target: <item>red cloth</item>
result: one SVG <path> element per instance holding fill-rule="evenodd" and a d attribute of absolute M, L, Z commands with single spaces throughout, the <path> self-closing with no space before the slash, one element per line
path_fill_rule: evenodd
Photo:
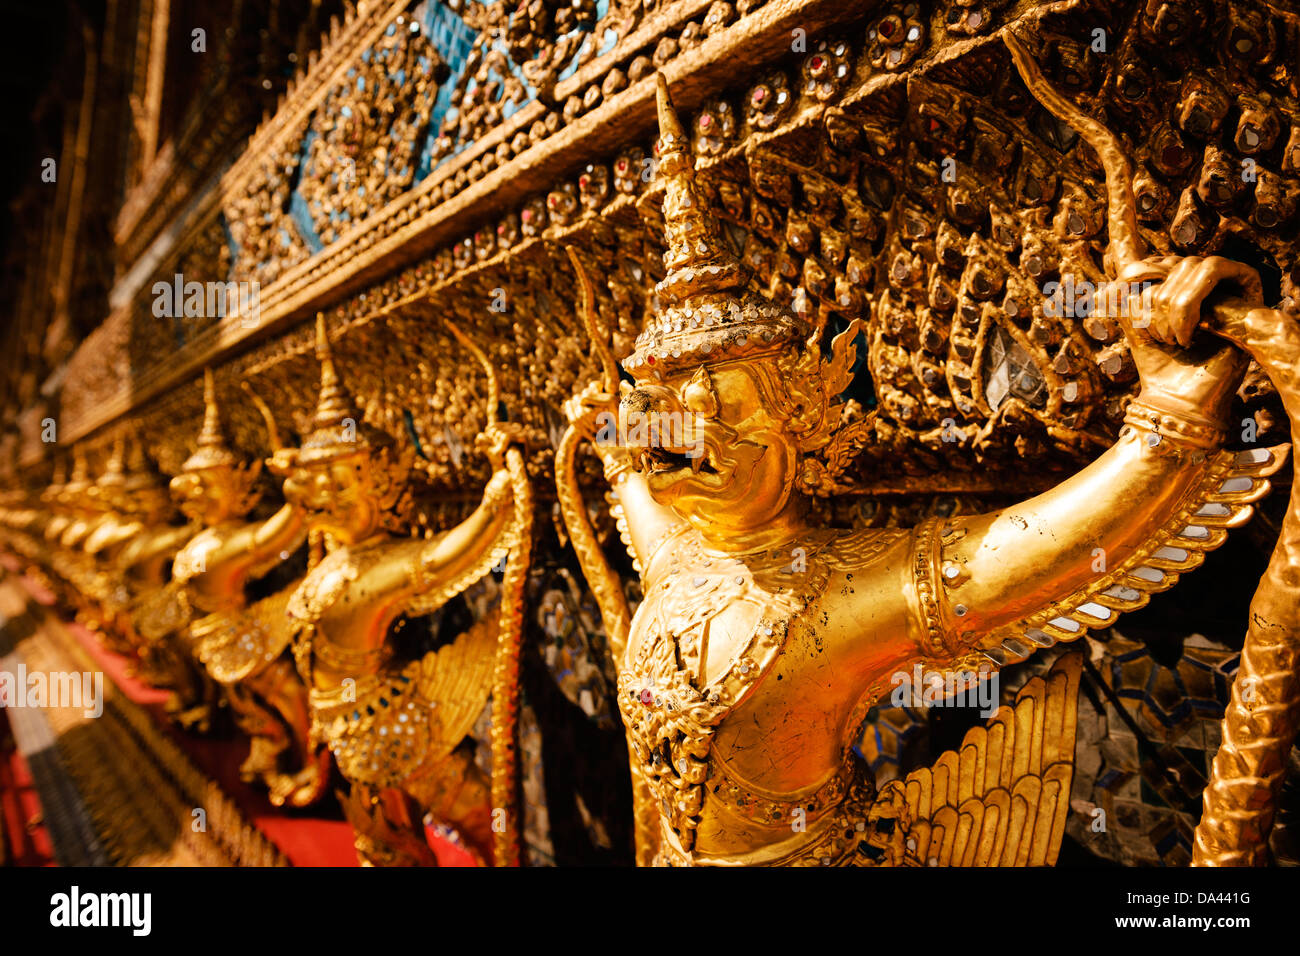
<path fill-rule="evenodd" d="M 351 825 L 342 817 L 336 803 L 327 795 L 316 807 L 286 809 L 273 806 L 264 793 L 240 779 L 239 769 L 248 752 L 248 740 L 242 737 L 218 738 L 186 733 L 168 719 L 165 707 L 171 693 L 147 684 L 128 673 L 129 660 L 103 647 L 91 632 L 81 624 L 65 622 L 65 626 L 128 699 L 149 711 L 160 728 L 181 748 L 198 768 L 215 780 L 240 809 L 246 819 L 275 844 L 294 866 L 357 866 Z M 426 828 L 426 836 L 442 867 L 474 866 L 473 859 L 465 850 Z M 42 591 L 35 582 L 24 578 L 24 584 L 39 604 L 52 605 L 54 596 Z"/>
<path fill-rule="evenodd" d="M 147 684 L 128 673 L 129 663 L 127 659 L 103 647 L 88 629 L 77 623 L 67 623 L 68 630 L 127 697 L 151 713 L 160 729 L 181 748 L 198 768 L 214 780 L 237 805 L 248 821 L 272 841 L 294 866 L 357 866 L 351 827 L 345 820 L 328 818 L 309 808 L 289 810 L 273 806 L 262 791 L 256 789 L 240 779 L 239 768 L 248 753 L 248 740 L 242 737 L 220 738 L 187 733 L 168 720 L 165 706 L 171 694 Z"/>
<path fill-rule="evenodd" d="M 12 744 L 6 714 L 0 708 L 0 740 L 11 746 L 0 745 L 0 826 L 3 830 L 8 866 L 55 866 L 52 843 L 42 822 L 29 831 L 28 825 L 42 810 L 29 770 L 24 758 Z"/>

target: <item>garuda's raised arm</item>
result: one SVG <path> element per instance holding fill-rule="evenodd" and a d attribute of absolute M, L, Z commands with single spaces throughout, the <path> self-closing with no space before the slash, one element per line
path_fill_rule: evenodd
<path fill-rule="evenodd" d="M 1133 302 L 1126 314 L 1144 316 L 1133 323 L 1121 315 L 1142 384 L 1117 443 L 1081 472 L 1042 495 L 993 514 L 925 522 L 916 532 L 914 562 L 926 650 L 942 658 L 977 646 L 1000 663 L 1023 658 L 1035 647 L 1082 635 L 1087 627 L 1106 626 L 1118 612 L 1140 606 L 1148 593 L 1169 588 L 1181 572 L 1198 566 L 1204 552 L 1223 542 L 1222 528 L 1248 518 L 1247 504 L 1268 491 L 1262 476 L 1276 469 L 1280 458 L 1264 448 L 1235 455 L 1222 452 L 1231 403 L 1246 357 L 1230 346 L 1183 348 L 1200 318 L 1202 303 L 1219 283 L 1233 282 L 1258 302 L 1259 279 L 1243 265 L 1216 258 L 1149 261 L 1126 274 L 1148 280 L 1165 276 L 1143 303 Z"/>
<path fill-rule="evenodd" d="M 514 510 L 509 505 L 513 492 L 511 475 L 506 463 L 506 452 L 513 442 L 521 442 L 521 431 L 515 425 L 489 425 L 484 435 L 486 450 L 493 473 L 475 510 L 463 521 L 425 545 L 420 554 L 415 585 L 424 594 L 420 603 L 427 606 L 431 601 L 438 604 L 460 592 L 480 577 L 520 541 Z"/>
<path fill-rule="evenodd" d="M 610 409 L 619 386 L 608 354 L 602 383 L 570 404 L 571 429 L 557 452 L 558 491 L 569 529 L 602 612 L 619 674 L 618 700 L 633 757 L 639 860 L 657 845 L 672 862 L 727 864 L 849 860 L 862 811 L 852 795 L 852 740 L 863 714 L 904 664 L 919 657 L 951 662 L 977 654 L 1002 664 L 1109 622 L 1196 565 L 1263 492 L 1282 455 L 1260 448 L 1236 455 L 1223 451 L 1227 414 L 1245 359 L 1232 350 L 1188 345 L 1203 313 L 1221 317 L 1223 302 L 1204 303 L 1220 284 L 1235 283 L 1252 302 L 1260 301 L 1259 279 L 1249 269 L 1223 259 L 1143 260 L 1131 209 L 1112 198 L 1111 262 L 1117 282 L 1151 284 L 1125 311 L 1149 320 L 1126 328 L 1142 387 L 1118 443 L 1072 479 L 1040 497 L 992 516 L 924 522 L 919 528 L 845 531 L 817 526 L 806 502 L 810 493 L 831 494 L 871 424 L 840 398 L 851 378 L 857 321 L 822 349 L 824 322 L 774 304 L 757 291 L 723 239 L 695 177 L 687 139 L 660 78 L 658 150 L 667 246 L 655 307 L 623 365 L 636 384 L 621 400 L 616 438 L 632 450 L 600 449 L 596 409 Z M 646 597 L 632 620 L 596 542 L 573 475 L 573 445 L 583 436 L 596 438 L 642 572 Z M 793 808 L 818 804 L 809 794 L 825 795 L 817 825 L 793 838 L 782 823 Z M 1268 323 L 1247 307 L 1240 321 L 1267 334 Z M 1067 775 L 1072 746 L 1064 747 L 1056 773 Z M 1266 365 L 1263 350 L 1227 336 Z M 1277 654 L 1263 670 L 1282 672 L 1287 664 Z M 659 841 L 644 823 L 659 814 Z M 908 803 L 898 814 L 928 813 Z M 618 482 L 626 462 L 637 473 Z M 590 334 L 591 293 L 584 289 Z M 1073 695 L 1062 677 L 1062 702 Z"/>
<path fill-rule="evenodd" d="M 1215 757 L 1192 859 L 1198 865 L 1250 865 L 1266 861 L 1269 830 L 1291 747 L 1300 726 L 1300 697 L 1295 692 L 1295 674 L 1300 665 L 1300 621 L 1294 595 L 1300 580 L 1300 492 L 1295 484 L 1276 547 L 1252 602 L 1240 669 L 1222 727 L 1223 742 Z M 1015 34 L 1003 37 L 1025 84 L 1051 111 L 1074 128 L 1098 153 L 1106 174 L 1110 263 L 1121 281 L 1143 281 L 1171 269 L 1153 304 L 1151 333 L 1163 342 L 1190 345 L 1198 321 L 1255 359 L 1276 388 L 1295 432 L 1300 425 L 1300 385 L 1296 360 L 1300 331 L 1293 315 L 1263 307 L 1259 280 L 1251 270 L 1223 259 L 1142 262 L 1143 240 L 1137 228 L 1131 169 L 1120 143 L 1104 126 L 1081 112 L 1044 79 L 1036 61 Z M 1137 554 L 1106 580 L 1082 587 L 1062 600 L 1066 614 L 1054 617 L 1055 607 L 1040 610 L 1023 636 L 1033 642 L 1080 634 L 1084 627 L 1108 624 L 1116 612 L 1141 603 L 1144 591 L 1168 586 L 1177 571 L 1200 563 L 1200 552 L 1221 543 L 1227 525 L 1246 518 L 1250 502 L 1268 490 L 1263 477 L 1280 467 L 1282 454 L 1254 448 L 1235 457 L 1220 453 L 1208 466 L 1194 457 L 1183 473 L 1200 484 L 1183 492 L 1182 501 L 1166 499 L 1164 525 L 1150 530 Z M 1175 454 L 1200 455 L 1216 441 L 1214 412 L 1221 412 L 1227 398 L 1212 385 L 1177 373 L 1155 360 L 1130 329 L 1145 390 L 1129 422 L 1147 431 L 1146 446 L 1157 450 L 1169 440 Z M 1201 307 L 1219 279 L 1236 281 L 1245 297 Z M 1093 488 L 1111 463 L 1125 461 L 1122 445 L 1102 468 L 1091 468 L 1075 480 Z M 999 515 L 986 526 L 972 525 L 987 556 Z M 1224 358 L 1204 362 L 1206 374 L 1221 372 Z M 1109 520 L 1134 515 L 1131 507 L 1120 503 Z M 1131 535 L 1106 532 L 1123 549 Z M 940 570 L 959 579 L 963 568 Z"/>

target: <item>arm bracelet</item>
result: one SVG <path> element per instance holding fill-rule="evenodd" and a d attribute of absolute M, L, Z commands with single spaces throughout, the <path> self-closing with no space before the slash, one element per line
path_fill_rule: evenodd
<path fill-rule="evenodd" d="M 1193 448 L 1204 450 L 1216 449 L 1222 445 L 1226 436 L 1226 428 L 1207 421 L 1197 422 L 1157 408 L 1135 398 L 1128 406 L 1124 420 L 1126 425 L 1146 433 L 1145 442 L 1150 448 L 1156 448 L 1167 443 L 1173 447 Z"/>

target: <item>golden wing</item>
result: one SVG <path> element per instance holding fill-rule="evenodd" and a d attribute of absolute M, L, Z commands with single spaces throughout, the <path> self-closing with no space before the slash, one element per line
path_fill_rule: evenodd
<path fill-rule="evenodd" d="M 148 641 L 156 643 L 162 641 L 169 635 L 187 627 L 195 615 L 189 601 L 187 589 L 183 583 L 173 579 L 162 588 L 150 592 L 136 607 L 134 617 L 137 632 Z"/>
<path fill-rule="evenodd" d="M 406 666 L 405 675 L 413 681 L 416 694 L 432 706 L 432 727 L 434 739 L 430 741 L 430 756 L 437 760 L 449 754 L 469 732 L 482 712 L 491 691 L 498 631 L 498 613 L 494 610 L 457 637 L 455 641 Z"/>
<path fill-rule="evenodd" d="M 1072 594 L 1012 624 L 991 630 L 972 650 L 944 666 L 945 671 L 974 670 L 1021 662 L 1040 649 L 1082 637 L 1090 630 L 1113 625 L 1121 613 L 1145 606 L 1152 595 L 1172 588 L 1182 574 L 1201 566 L 1207 553 L 1224 544 L 1228 529 L 1244 525 L 1253 515 L 1253 505 L 1272 489 L 1267 477 L 1277 472 L 1287 459 L 1292 446 L 1285 444 L 1273 447 L 1214 453 L 1197 483 L 1190 488 L 1177 510 L 1133 554 Z"/>
<path fill-rule="evenodd" d="M 304 579 L 300 578 L 281 591 L 268 596 L 239 611 L 220 612 L 195 620 L 191 626 L 192 648 L 212 678 L 222 684 L 234 684 L 261 670 L 276 660 L 292 641 L 293 631 L 287 611 L 290 600 Z"/>
<path fill-rule="evenodd" d="M 868 813 L 869 843 L 884 851 L 878 865 L 999 866 L 1038 866 L 1055 864 L 1063 838 L 1072 784 L 1081 657 L 1074 653 L 1060 658 L 1046 677 L 1033 677 L 1018 694 L 1014 706 L 1002 706 L 986 726 L 971 729 L 958 750 L 946 752 L 931 766 L 885 785 Z"/>

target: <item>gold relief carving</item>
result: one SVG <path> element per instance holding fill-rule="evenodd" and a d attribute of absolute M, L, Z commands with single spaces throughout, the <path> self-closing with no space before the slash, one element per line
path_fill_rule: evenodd
<path fill-rule="evenodd" d="M 364 420 L 338 376 L 322 315 L 315 330 L 322 385 L 316 408 L 284 487 L 288 500 L 306 511 L 308 532 L 320 538 L 324 550 L 290 598 L 286 609 L 298 668 L 311 688 L 313 737 L 327 744 L 346 775 L 360 786 L 377 791 L 374 804 L 360 791 L 351 815 L 356 824 L 372 827 L 358 834 L 358 851 L 372 863 L 387 859 L 385 833 L 402 830 L 405 818 L 392 816 L 403 795 L 458 830 L 480 861 L 518 865 L 518 835 L 513 798 L 518 653 L 528 538 L 531 533 L 530 493 L 519 450 L 507 447 L 520 436 L 518 429 L 494 423 L 498 391 L 494 370 L 477 348 L 488 378 L 488 423 L 483 442 L 495 470 L 480 503 L 464 521 L 432 539 L 395 537 L 382 528 L 383 513 L 394 505 L 407 479 L 411 456 L 395 451 L 392 439 Z M 428 614 L 478 580 L 508 551 L 510 556 L 497 629 L 483 621 L 448 646 L 412 662 L 394 661 L 387 633 L 399 614 Z M 494 698 L 493 771 L 490 783 L 456 756 L 456 749 L 481 710 L 490 690 Z M 506 814 L 506 828 L 494 828 L 494 808 Z"/>
<path fill-rule="evenodd" d="M 260 341 L 207 337 L 205 351 L 182 351 L 172 378 L 140 378 L 169 336 L 124 311 L 97 331 L 70 366 L 64 408 L 87 424 L 125 380 L 148 398 L 111 406 L 119 420 L 76 445 L 73 475 L 51 483 L 52 516 L 11 509 L 29 551 L 86 592 L 80 613 L 112 638 L 198 625 L 197 659 L 239 688 L 293 638 L 321 739 L 344 751 L 361 856 L 386 863 L 417 859 L 414 810 L 440 808 L 474 834 L 482 860 L 512 861 L 518 834 L 489 835 L 480 812 L 508 788 L 511 739 L 494 732 L 502 774 L 476 775 L 434 705 L 450 694 L 468 702 L 515 689 L 510 635 L 523 600 L 518 576 L 498 622 L 477 621 L 446 657 L 401 661 L 350 639 L 390 613 L 436 608 L 527 533 L 525 479 L 559 512 L 602 613 L 632 751 L 638 862 L 723 863 L 965 860 L 961 847 L 915 856 L 871 828 L 885 817 L 921 826 L 902 793 L 873 791 L 844 758 L 852 728 L 896 667 L 918 657 L 950 669 L 977 660 L 999 668 L 1108 624 L 1196 566 L 1265 496 L 1287 450 L 1223 451 L 1244 351 L 1255 359 L 1244 407 L 1279 422 L 1294 363 L 1294 79 L 1242 69 L 1234 53 L 1167 43 L 1179 4 L 1147 5 L 1103 59 L 1061 25 L 1088 8 L 1008 14 L 1005 4 L 884 5 L 849 31 L 813 31 L 806 49 L 760 59 L 724 81 L 694 67 L 701 50 L 743 50 L 783 22 L 757 4 L 682 3 L 594 8 L 475 6 L 465 14 L 480 33 L 426 183 L 411 170 L 437 84 L 397 85 L 337 50 L 264 129 L 228 180 L 223 209 L 240 252 L 233 274 L 262 278 L 276 326 Z M 296 609 L 295 635 L 275 624 L 280 603 L 217 617 L 189 592 L 203 547 L 252 522 L 243 503 L 201 533 L 112 500 L 125 469 L 114 440 L 134 428 L 167 474 L 190 475 L 189 446 L 204 414 L 196 357 L 216 362 L 218 382 L 248 381 L 265 397 L 273 427 L 307 437 L 299 454 L 267 435 L 252 404 L 230 404 L 231 462 L 275 455 L 289 508 L 311 513 L 313 570 L 275 599 Z M 1286 595 L 1295 561 L 1292 520 L 1262 586 L 1197 842 L 1198 862 L 1259 862 L 1297 707 L 1280 689 L 1296 666 Z M 777 678 L 834 700 L 843 728 L 796 753 L 770 728 L 764 752 L 788 755 L 799 773 L 774 781 L 743 761 L 743 721 L 782 712 Z M 703 456 L 685 440 L 647 449 L 598 442 L 599 414 L 620 409 L 702 422 Z M 386 722 L 345 708 L 341 682 L 350 674 L 375 710 L 405 687 L 426 742 L 396 756 L 379 745 Z M 322 302 L 360 406 L 325 377 L 319 403 L 302 385 L 317 375 L 311 328 L 284 326 Z M 850 657 L 862 636 L 819 621 L 852 618 L 887 577 L 895 593 L 863 606 L 881 614 L 889 662 Z M 661 143 L 651 150 L 640 110 L 654 64 L 665 66 L 691 110 L 662 109 Z M 344 29 L 356 44 L 413 62 L 428 41 L 379 31 L 395 8 Z M 1251 271 L 1212 253 L 1245 241 L 1278 266 L 1279 306 L 1270 310 Z M 366 619 L 335 620 L 345 599 L 389 594 L 390 574 L 416 590 Z M 475 555 L 472 571 L 445 577 L 416 557 L 450 538 Z M 1189 365 L 1180 359 L 1204 302 L 1204 324 L 1237 346 Z M 228 252 L 209 228 L 177 260 L 197 272 L 226 269 Z M 649 597 L 635 616 L 611 561 L 616 531 Z M 310 257 L 288 208 L 298 176 L 325 251 Z M 1238 24 L 1269 50 L 1280 42 L 1256 18 L 1210 2 L 1213 22 Z M 807 798 L 824 830 L 802 839 L 773 823 Z M 1091 574 L 1085 538 L 1109 535 L 1125 557 Z M 487 510 L 499 535 L 484 556 L 458 534 Z M 1134 328 L 1132 283 L 1154 285 L 1155 327 Z M 791 646 L 836 658 L 826 679 L 793 670 Z M 171 593 L 157 587 L 154 558 L 185 543 Z M 511 63 L 543 93 L 507 117 L 503 105 L 521 94 Z M 1116 290 L 1108 305 L 1085 309 L 1065 289 Z M 1050 708 L 1065 721 L 1073 684 L 1053 679 Z M 1036 769 L 1068 792 L 1068 753 Z M 807 560 L 793 592 L 765 580 Z M 1041 553 L 1027 536 L 1050 526 L 1061 552 Z M 482 353 L 491 375 L 468 374 L 463 344 Z M 217 497 L 253 502 L 253 474 Z M 705 691 L 745 678 L 716 709 Z M 559 22 L 596 27 L 556 38 L 543 34 Z M 1046 863 L 1056 852 L 1050 839 L 1025 856 Z M 1070 104 L 1094 102 L 1107 131 Z M 129 543 L 133 585 L 115 567 Z M 1225 304 L 1218 289 L 1233 282 L 1246 294 Z M 1246 157 L 1259 167 L 1252 183 L 1236 174 Z M 763 653 L 717 645 L 744 637 Z M 617 359 L 637 383 L 620 386 Z"/>
<path fill-rule="evenodd" d="M 1142 259 L 1123 154 L 1107 129 L 1081 115 L 1044 78 L 1018 41 L 1006 40 L 1030 91 L 1075 127 L 1100 156 L 1109 184 L 1109 265 L 1123 279 L 1163 280 L 1143 311 L 1118 312 L 1142 388 L 1131 431 L 1067 485 L 994 515 L 929 520 L 894 540 L 866 530 L 861 538 L 808 525 L 806 466 L 833 439 L 850 351 L 838 339 L 823 358 L 820 321 L 804 341 L 805 316 L 774 307 L 746 288 L 747 277 L 708 210 L 662 77 L 659 98 L 667 276 L 657 284 L 658 302 L 625 365 L 637 384 L 621 398 L 622 411 L 677 423 L 664 434 L 595 443 L 611 470 L 647 597 L 627 627 L 627 651 L 619 663 L 619 702 L 633 752 L 662 815 L 662 863 L 716 865 L 869 862 L 882 862 L 859 837 L 901 794 L 884 792 L 877 803 L 859 786 L 832 788 L 839 808 L 828 825 L 789 826 L 785 809 L 824 787 L 848 758 L 844 739 L 811 732 L 828 710 L 856 720 L 898 666 L 917 657 L 956 667 L 978 648 L 996 667 L 1111 621 L 1115 610 L 1140 605 L 1144 591 L 1165 587 L 1225 537 L 1188 521 L 1191 514 L 1228 515 L 1263 493 L 1279 459 L 1267 450 L 1238 461 L 1215 451 L 1244 362 L 1232 347 L 1185 365 L 1174 350 L 1189 341 L 1204 299 L 1219 281 L 1238 280 L 1252 297 L 1262 295 L 1253 271 L 1224 259 Z M 1275 368 L 1280 389 L 1289 383 L 1276 336 L 1295 337 L 1294 321 L 1277 312 L 1234 304 L 1214 307 L 1218 331 Z M 1136 555 L 1108 577 L 1090 569 L 1080 550 L 1108 536 L 1089 516 L 1099 507 L 1107 525 L 1135 506 L 1141 488 L 1138 524 L 1112 529 Z M 1054 860 L 1062 827 L 1054 824 L 1046 834 L 1006 833 L 1011 849 L 972 862 Z M 1044 815 L 1062 815 L 1072 773 L 1071 745 L 1040 771 L 1053 786 L 1036 790 Z M 780 554 L 798 551 L 804 572 L 792 585 L 746 590 Z M 588 408 L 610 408 L 617 390 L 607 371 L 602 390 L 587 389 L 567 410 L 577 429 L 587 428 Z M 1231 859 L 1233 835 L 1211 815 L 1202 823 L 1197 855 Z M 1078 663 L 1064 669 L 1052 720 L 1073 725 Z M 848 623 L 857 593 L 873 594 L 870 636 Z M 1207 793 L 1207 810 L 1237 804 L 1241 788 L 1227 780 Z M 746 791 L 757 791 L 767 818 L 733 823 Z M 586 533 L 577 498 L 568 493 L 561 502 L 575 539 Z M 925 836 L 906 843 L 931 863 L 963 862 L 966 854 L 929 853 Z M 1000 281 L 985 269 L 967 280 L 976 296 L 987 296 Z M 595 589 L 607 573 L 599 555 L 579 552 Z M 797 715 L 804 687 L 818 686 L 817 717 Z M 1268 579 L 1256 598 L 1277 621 L 1293 616 L 1273 605 Z M 911 593 L 899 596 L 892 581 L 910 564 Z M 854 665 L 858 641 L 868 641 L 875 660 Z M 1295 724 L 1279 716 L 1278 744 L 1289 743 Z M 1288 653 L 1269 643 L 1270 667 L 1285 667 Z M 1273 562 L 1279 570 L 1290 563 L 1285 535 Z M 1216 779 L 1240 772 L 1226 758 L 1216 766 Z M 607 627 L 620 627 L 624 612 L 614 604 Z M 906 279 L 910 266 L 900 258 L 893 271 Z M 1268 343 L 1254 339 L 1266 328 L 1276 330 Z M 625 455 L 636 474 L 615 465 Z M 1027 606 L 1045 610 L 1020 621 Z M 1224 736 L 1236 733 L 1230 710 Z M 1044 514 L 1056 515 L 1047 536 Z"/>
<path fill-rule="evenodd" d="M 322 100 L 306 133 L 311 138 L 299 185 L 320 242 L 328 244 L 411 186 L 438 86 L 436 77 L 446 69 L 437 51 L 419 31 L 417 24 L 398 19 L 392 34 L 385 33 L 365 53 L 365 57 Z"/>
<path fill-rule="evenodd" d="M 140 314 L 153 315 L 159 328 L 173 333 L 180 332 L 182 341 L 187 341 L 195 337 L 205 328 L 220 321 L 221 316 L 208 312 L 206 289 L 200 316 L 186 315 L 180 303 L 175 303 L 173 322 L 158 316 L 156 283 L 161 282 L 173 288 L 176 274 L 182 275 L 186 281 L 225 283 L 232 271 L 232 257 L 222 220 L 214 220 L 205 227 L 171 269 L 161 271 L 142 290 L 148 297 L 137 303 Z M 223 287 L 223 300 L 219 307 L 231 313 L 239 308 L 237 287 Z M 143 346 L 137 346 L 137 354 L 146 354 Z"/>
<path fill-rule="evenodd" d="M 315 291 L 350 270 L 394 252 L 385 239 L 420 231 L 422 223 L 445 217 L 438 207 L 467 191 L 486 195 L 479 181 L 546 140 L 557 140 L 546 148 L 576 156 L 581 150 L 573 136 L 555 135 L 565 129 L 559 114 L 533 102 L 484 137 L 484 149 L 497 135 L 503 138 L 494 151 L 469 149 L 436 169 L 427 179 L 379 211 L 372 205 L 369 227 L 324 249 L 305 266 L 306 252 L 284 204 L 306 127 L 329 86 L 345 71 L 342 64 L 378 40 L 403 10 L 400 3 L 385 9 L 377 3 L 332 32 L 328 46 L 306 75 L 293 84 L 281 109 L 253 138 L 248 150 L 223 181 L 223 207 L 240 252 L 234 275 L 262 281 L 261 325 L 281 321 L 291 309 L 318 300 Z M 611 32 L 625 40 L 594 60 L 596 45 L 576 39 L 578 60 L 586 64 L 556 86 L 556 95 L 581 104 L 581 113 L 600 108 L 604 71 L 625 72 L 615 64 L 625 61 L 628 82 L 644 81 L 652 69 L 649 56 L 631 54 L 634 50 L 652 50 L 655 38 L 668 31 L 702 38 L 710 4 L 694 2 L 666 5 L 637 27 L 637 5 L 615 5 L 590 36 L 608 40 Z M 179 385 L 174 363 L 136 370 L 133 378 Z M 423 266 L 411 267 L 407 278 L 392 282 L 393 296 L 376 289 L 382 299 L 403 298 L 398 288 L 413 278 L 417 287 L 427 288 L 429 275 Z M 193 371 L 213 361 L 214 338 L 208 337 L 181 351 L 195 357 Z M 715 15 L 708 32 L 737 45 L 746 40 L 736 21 L 723 26 Z M 103 405 L 101 393 L 72 424 L 79 435 Z M 221 334 L 222 347 L 247 335 L 235 322 Z M 530 172 L 527 177 L 544 196 L 554 190 Z M 744 16 L 754 16 L 761 4 L 748 3 L 737 8 Z M 277 258 L 260 258 L 257 250 L 277 252 Z M 508 177 L 506 188 L 518 188 L 513 177 Z M 120 394 L 119 400 L 132 404 L 132 398 Z M 86 355 L 88 365 L 101 360 Z M 522 222 L 525 237 L 531 226 Z"/>
<path fill-rule="evenodd" d="M 289 211 L 292 185 L 298 172 L 301 136 L 288 138 L 285 144 L 264 154 L 239 191 L 231 195 L 223 211 L 238 257 L 234 265 L 234 274 L 239 277 L 247 277 L 269 285 L 285 271 L 308 257 L 308 249 Z M 305 134 L 306 126 L 299 128 Z"/>

